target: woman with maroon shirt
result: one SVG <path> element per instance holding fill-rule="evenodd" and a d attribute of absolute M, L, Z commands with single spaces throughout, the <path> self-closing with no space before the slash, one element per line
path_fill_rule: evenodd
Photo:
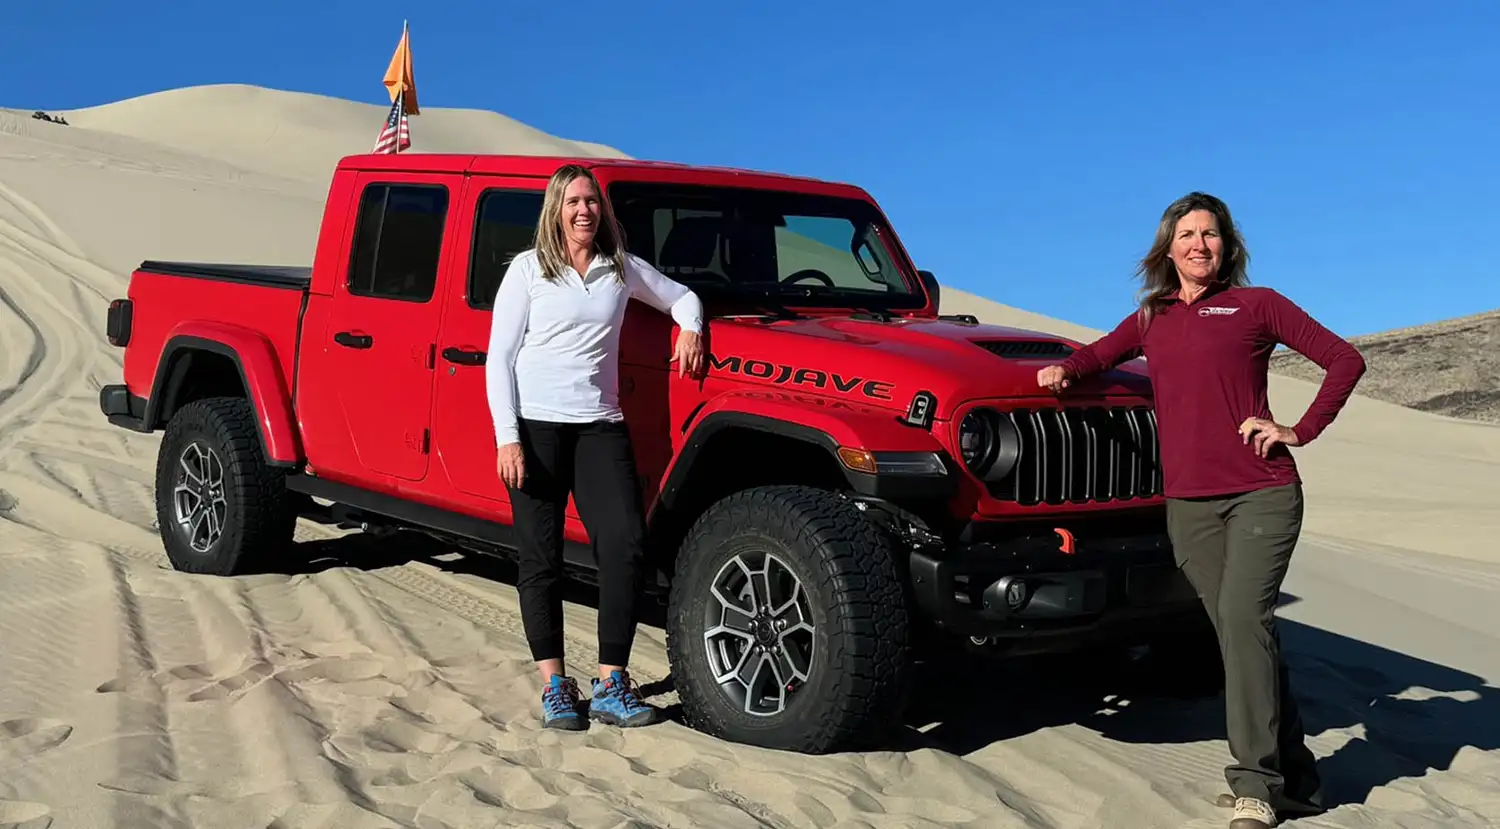
<path fill-rule="evenodd" d="M 1321 812 L 1321 785 L 1287 678 L 1275 625 L 1274 608 L 1303 520 L 1303 492 L 1290 447 L 1308 444 L 1330 425 L 1366 369 L 1360 353 L 1273 289 L 1247 286 L 1248 253 L 1224 202 L 1196 191 L 1173 202 L 1163 213 L 1153 245 L 1138 267 L 1143 286 L 1141 306 L 1112 331 L 1059 364 L 1038 371 L 1038 383 L 1058 394 L 1075 382 L 1143 355 L 1154 390 L 1168 526 L 1178 564 L 1202 599 L 1216 629 L 1224 659 L 1227 735 L 1234 763 L 1225 770 L 1231 793 L 1220 802 L 1235 807 L 1230 829 L 1263 829 L 1277 825 L 1279 815 Z M 1267 396 L 1268 359 L 1277 344 L 1287 345 L 1321 366 L 1327 372 L 1319 392 L 1303 417 L 1289 428 L 1273 419 Z"/>

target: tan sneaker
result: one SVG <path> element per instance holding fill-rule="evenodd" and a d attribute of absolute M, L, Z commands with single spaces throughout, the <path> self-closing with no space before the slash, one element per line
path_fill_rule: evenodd
<path fill-rule="evenodd" d="M 1229 829 L 1271 829 L 1278 825 L 1277 815 L 1270 805 L 1255 798 L 1242 797 L 1235 800 L 1233 816 L 1229 824 Z"/>

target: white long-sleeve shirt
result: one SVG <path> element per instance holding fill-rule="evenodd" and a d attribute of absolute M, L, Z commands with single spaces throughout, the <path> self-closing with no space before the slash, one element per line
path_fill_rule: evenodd
<path fill-rule="evenodd" d="M 583 278 L 569 265 L 555 283 L 543 279 L 535 250 L 528 250 L 516 256 L 506 270 L 494 301 L 486 365 L 487 396 L 498 446 L 518 441 L 517 417 L 552 422 L 585 422 L 623 419 L 618 399 L 618 359 L 621 325 L 629 300 L 634 297 L 671 316 L 684 331 L 702 333 L 702 301 L 689 289 L 665 276 L 642 259 L 628 254 L 624 285 L 614 277 L 613 263 L 606 257 L 596 255 Z"/>

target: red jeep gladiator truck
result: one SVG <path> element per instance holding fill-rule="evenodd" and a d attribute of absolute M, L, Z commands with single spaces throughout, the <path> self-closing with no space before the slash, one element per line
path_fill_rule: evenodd
<path fill-rule="evenodd" d="M 492 302 L 510 257 L 529 246 L 548 176 L 568 160 L 592 167 L 621 221 L 631 251 L 700 294 L 708 311 L 706 376 L 682 377 L 669 363 L 675 323 L 639 302 L 627 312 L 619 390 L 642 476 L 654 578 L 644 587 L 667 605 L 669 657 L 687 723 L 729 740 L 814 754 L 872 745 L 900 718 L 916 660 L 927 647 L 1006 654 L 1146 643 L 1187 669 L 1218 664 L 1209 619 L 1175 565 L 1165 526 L 1152 397 L 1144 372 L 1129 364 L 1055 396 L 1036 385 L 1036 371 L 1077 347 L 1064 338 L 938 314 L 939 283 L 915 265 L 876 202 L 860 187 L 801 177 L 643 161 L 484 155 L 354 155 L 336 164 L 310 268 L 146 261 L 131 275 L 127 296 L 109 304 L 107 339 L 124 350 L 123 383 L 102 388 L 99 405 L 112 424 L 144 432 L 163 431 L 155 483 L 160 532 L 171 563 L 184 572 L 229 575 L 288 551 L 299 515 L 355 526 L 421 531 L 470 550 L 508 555 L 514 542 L 506 490 L 496 474 L 496 450 L 483 381 Z M 585 581 L 595 571 L 587 535 L 570 506 L 564 558 Z"/>

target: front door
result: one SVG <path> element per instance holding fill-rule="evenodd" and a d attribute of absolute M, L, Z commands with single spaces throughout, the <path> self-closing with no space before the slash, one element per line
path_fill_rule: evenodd
<path fill-rule="evenodd" d="M 486 361 L 494 298 L 512 257 L 531 246 L 541 207 L 546 178 L 485 177 L 472 179 L 461 210 L 467 232 L 459 234 L 461 252 L 456 260 L 438 347 L 436 387 L 437 405 L 434 420 L 434 447 L 439 463 L 456 491 L 482 499 L 487 510 L 497 507 L 503 521 L 509 516 L 508 494 L 497 473 L 493 425 L 486 393 Z"/>
<path fill-rule="evenodd" d="M 461 186 L 461 176 L 402 174 L 400 183 L 387 183 L 374 173 L 363 175 L 347 275 L 337 282 L 323 339 L 338 387 L 340 410 L 361 467 L 367 472 L 420 482 L 428 472 L 435 346 L 442 305 L 438 276 L 446 271 L 454 233 L 448 210 Z"/>
<path fill-rule="evenodd" d="M 622 328 L 620 363 L 620 403 L 630 433 L 642 490 L 643 508 L 648 509 L 654 504 L 666 470 L 674 454 L 677 435 L 673 425 L 683 423 L 698 398 L 698 381 L 678 377 L 678 366 L 670 362 L 678 329 L 671 317 L 639 301 L 631 301 Z"/>

